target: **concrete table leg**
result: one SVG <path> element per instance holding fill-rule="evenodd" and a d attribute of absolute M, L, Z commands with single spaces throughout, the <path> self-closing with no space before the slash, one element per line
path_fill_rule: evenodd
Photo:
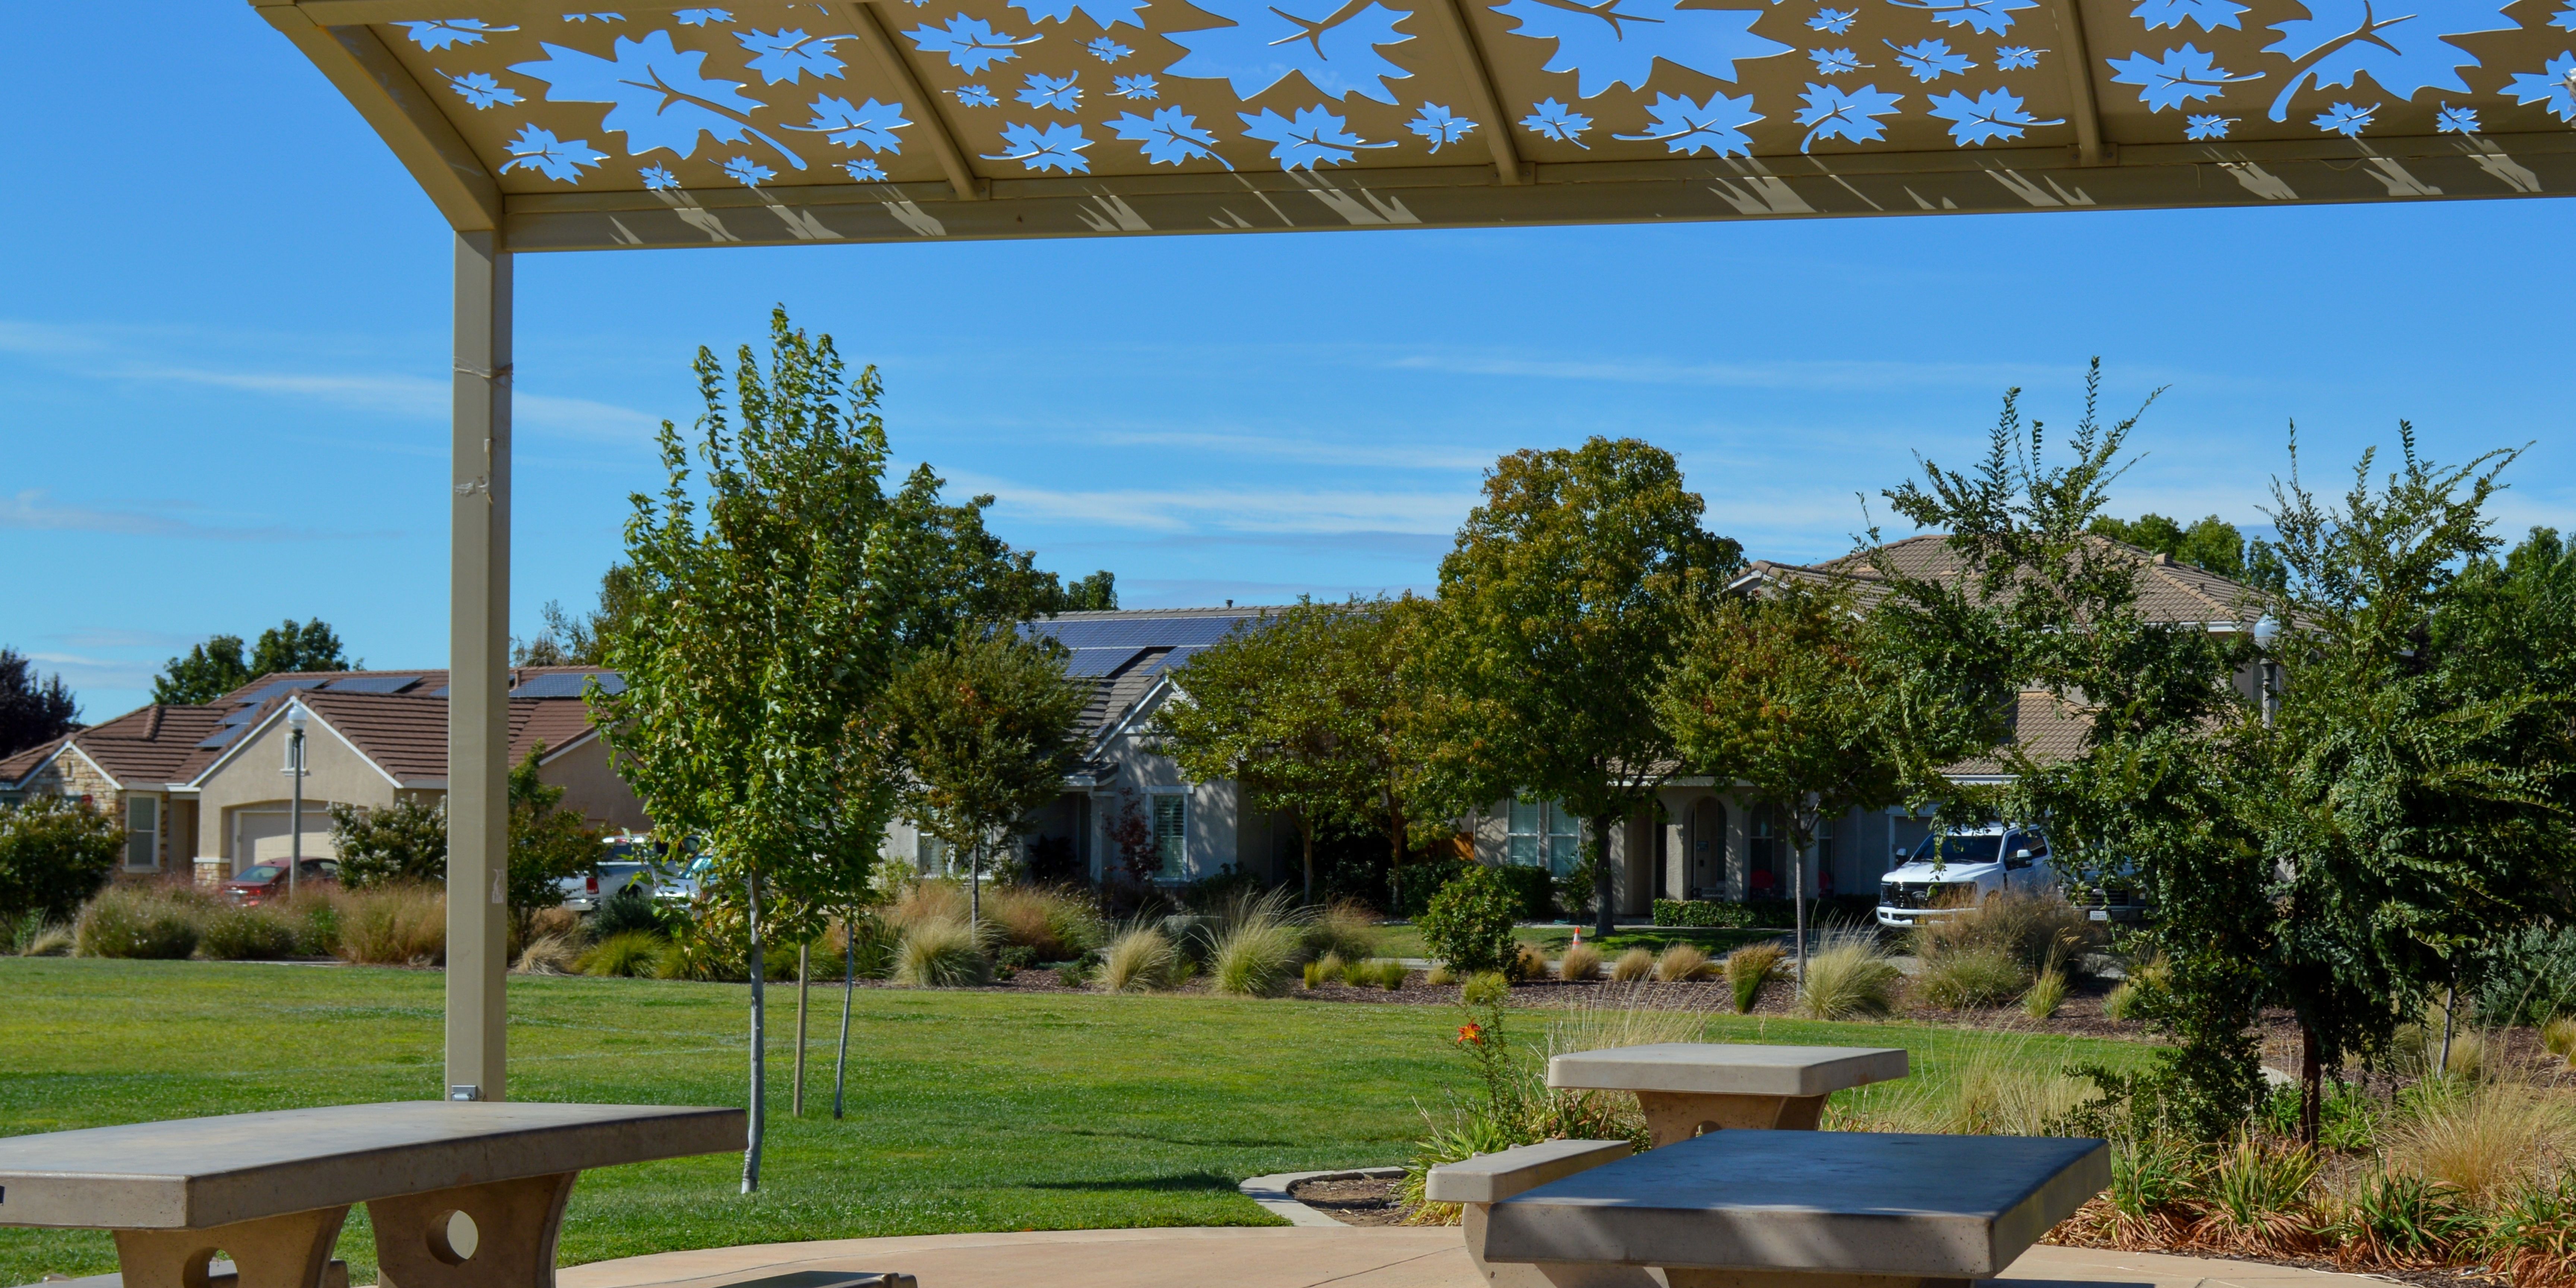
<path fill-rule="evenodd" d="M 1464 1240 L 1474 1266 L 1488 1283 L 1500 1288 L 1665 1288 L 1655 1271 L 1642 1267 L 1615 1264 L 1580 1262 L 1488 1263 L 1484 1256 L 1490 1203 L 1463 1203 Z"/>
<path fill-rule="evenodd" d="M 349 1209 L 341 1206 L 194 1230 L 119 1230 L 114 1233 L 124 1288 L 216 1288 L 220 1280 L 230 1278 L 241 1288 L 323 1288 L 333 1248 Z M 212 1276 L 208 1266 L 220 1254 L 229 1257 L 237 1269 L 234 1276 Z"/>
<path fill-rule="evenodd" d="M 1823 1096 L 1780 1096 L 1639 1091 L 1635 1093 L 1651 1133 L 1654 1147 L 1660 1147 L 1716 1129 L 1748 1129 L 1815 1130 L 1827 1098 Z"/>
<path fill-rule="evenodd" d="M 560 1224 L 577 1173 L 566 1173 L 482 1184 L 372 1201 L 368 1205 L 376 1236 L 381 1288 L 552 1288 Z"/>

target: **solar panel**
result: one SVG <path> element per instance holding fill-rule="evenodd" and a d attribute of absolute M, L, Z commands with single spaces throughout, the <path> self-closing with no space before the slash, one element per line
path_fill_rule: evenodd
<path fill-rule="evenodd" d="M 625 687 L 621 676 L 613 672 L 593 673 L 556 673 L 533 677 L 510 691 L 510 697 L 523 699 L 580 697 L 584 694 L 589 683 L 595 678 L 603 690 L 612 695 L 622 692 Z"/>
<path fill-rule="evenodd" d="M 218 731 L 195 745 L 200 749 L 219 749 L 226 746 L 246 731 L 248 725 L 231 725 L 227 727 L 219 727 Z"/>
<path fill-rule="evenodd" d="M 296 678 L 275 681 L 241 698 L 240 702 L 253 704 L 263 702 L 280 694 L 292 691 L 318 688 L 329 682 L 319 678 Z"/>
<path fill-rule="evenodd" d="M 237 726 L 250 720 L 258 714 L 260 707 L 256 704 L 243 704 L 226 714 L 219 723 L 223 727 Z"/>
<path fill-rule="evenodd" d="M 1077 678 L 1095 678 L 1110 675 L 1126 665 L 1145 650 L 1133 647 L 1075 648 L 1067 665 L 1066 675 Z"/>
<path fill-rule="evenodd" d="M 418 684 L 424 678 L 419 675 L 360 675 L 330 682 L 325 688 L 330 692 L 389 694 L 399 693 Z"/>
<path fill-rule="evenodd" d="M 1141 669 L 1141 673 L 1150 675 L 1165 673 L 1185 664 L 1203 648 L 1196 646 L 1175 648 L 1148 663 Z"/>
<path fill-rule="evenodd" d="M 1125 648 L 1203 646 L 1216 643 L 1241 625 L 1258 617 L 1252 613 L 1228 613 L 1202 616 L 1118 618 L 1032 623 L 1032 630 L 1050 634 L 1068 647 L 1076 649 L 1121 647 Z"/>

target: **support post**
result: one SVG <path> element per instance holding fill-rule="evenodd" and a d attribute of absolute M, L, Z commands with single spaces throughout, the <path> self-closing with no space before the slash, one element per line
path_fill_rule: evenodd
<path fill-rule="evenodd" d="M 505 1041 L 507 802 L 507 606 L 509 587 L 510 457 L 513 272 L 510 255 L 495 230 L 456 233 L 451 508 L 451 599 L 447 805 L 448 849 L 445 1061 L 447 1098 L 495 1101 L 504 1099 Z"/>

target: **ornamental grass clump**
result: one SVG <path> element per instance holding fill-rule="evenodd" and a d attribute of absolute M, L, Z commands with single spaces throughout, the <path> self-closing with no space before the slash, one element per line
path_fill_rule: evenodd
<path fill-rule="evenodd" d="M 906 928 L 896 950 L 893 978 L 897 983 L 913 987 L 940 988 L 970 987 L 989 981 L 991 965 L 975 930 L 962 920 L 924 920 Z"/>
<path fill-rule="evenodd" d="M 2543 1047 L 2547 1052 L 2576 1064 L 2576 1016 L 2559 1016 L 2551 1019 L 2540 1029 L 2540 1036 Z"/>
<path fill-rule="evenodd" d="M 1273 922 L 1246 919 L 1218 933 L 1209 954 L 1211 987 L 1215 992 L 1239 996 L 1270 996 L 1277 993 L 1295 962 L 1301 941 L 1294 928 Z"/>
<path fill-rule="evenodd" d="M 2389 1163 L 2480 1200 L 2561 1167 L 2576 1149 L 2576 1106 L 2571 1106 L 2564 1093 L 2508 1083 L 2427 1082 L 2410 1092 L 2408 1111 L 2387 1135 Z"/>
<path fill-rule="evenodd" d="M 1302 927 L 1305 953 L 1319 959 L 1337 956 L 1346 962 L 1364 960 L 1376 954 L 1378 942 L 1375 914 L 1363 905 L 1347 900 L 1338 900 L 1319 910 Z"/>
<path fill-rule="evenodd" d="M 659 974 L 659 961 L 667 942 L 661 935 L 646 931 L 631 930 L 605 936 L 576 962 L 579 973 L 591 976 L 649 978 Z"/>
<path fill-rule="evenodd" d="M 585 943 L 577 933 L 558 932 L 540 935 L 528 941 L 511 968 L 514 973 L 534 975 L 569 975 L 577 973 L 579 965 L 585 955 Z"/>
<path fill-rule="evenodd" d="M 1337 952 L 1328 952 L 1310 964 L 1316 983 L 1342 982 L 1352 965 Z"/>
<path fill-rule="evenodd" d="M 1109 992 L 1143 992 L 1167 988 L 1174 984 L 1178 955 L 1170 939 L 1154 926 L 1140 925 L 1130 927 L 1116 936 L 1106 948 L 1098 977 L 1100 987 Z"/>
<path fill-rule="evenodd" d="M 1971 944 L 1923 957 L 1921 971 L 1915 982 L 1916 991 L 1930 1004 L 1951 1010 L 2006 1004 L 2029 986 L 2032 978 L 2019 960 L 2002 947 L 1983 944 Z"/>
<path fill-rule="evenodd" d="M 1881 949 L 1874 934 L 1857 928 L 1828 930 L 1821 937 L 1819 948 L 1806 957 L 1804 977 L 1799 981 L 1796 1002 L 1798 1012 L 1806 1018 L 1824 1020 L 1881 1018 L 1891 1013 L 1900 972 Z"/>
<path fill-rule="evenodd" d="M 391 885 L 346 893 L 338 955 L 352 964 L 426 967 L 444 965 L 446 949 L 445 891 L 431 886 Z"/>
<path fill-rule="evenodd" d="M 176 887 L 112 886 L 103 890 L 82 910 L 75 926 L 76 953 L 83 957 L 171 960 L 189 957 L 199 945 L 202 919 L 211 909 L 206 900 L 191 890 Z"/>
<path fill-rule="evenodd" d="M 1034 961 L 1063 961 L 1076 959 L 1106 942 L 1106 931 L 1099 914 L 1087 896 L 1073 891 L 1023 886 L 1003 886 L 987 890 L 982 901 L 983 914 L 1003 945 L 1029 947 Z"/>
<path fill-rule="evenodd" d="M 2022 998 L 2022 1009 L 2033 1019 L 2045 1020 L 2051 1018 L 2062 1005 L 2069 984 L 2063 971 L 2051 970 L 2039 976 Z"/>
<path fill-rule="evenodd" d="M 1569 981 L 1587 981 L 1597 979 L 1602 971 L 1602 960 L 1598 951 L 1590 945 L 1576 943 L 1569 946 L 1558 959 L 1556 974 L 1559 979 Z"/>
<path fill-rule="evenodd" d="M 1684 982 L 1708 978 L 1716 973 L 1717 968 L 1705 952 L 1694 945 L 1683 943 L 1674 943 L 1666 946 L 1654 963 L 1654 978 L 1667 983 Z"/>
<path fill-rule="evenodd" d="M 1614 982 L 1636 982 L 1650 979 L 1654 973 L 1655 958 L 1651 951 L 1642 947 L 1632 947 L 1624 952 L 1611 966 L 1610 977 Z"/>
<path fill-rule="evenodd" d="M 217 960 L 276 960 L 298 955 L 299 938 L 297 922 L 272 904 L 246 907 L 219 907 L 206 910 L 201 922 L 198 951 L 207 958 Z"/>
<path fill-rule="evenodd" d="M 1756 1004 L 1762 987 L 1780 973 L 1787 955 L 1785 949 L 1776 941 L 1741 946 L 1728 954 L 1723 963 L 1722 972 L 1731 987 L 1735 1009 L 1740 1014 L 1750 1013 Z"/>

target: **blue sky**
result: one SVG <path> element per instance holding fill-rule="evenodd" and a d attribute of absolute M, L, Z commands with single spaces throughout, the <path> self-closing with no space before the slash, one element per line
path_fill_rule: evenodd
<path fill-rule="evenodd" d="M 957 492 L 993 492 L 997 530 L 1063 573 L 1112 568 L 1129 607 L 1425 588 L 1495 455 L 1603 434 L 1640 436 L 1674 451 L 1709 504 L 1708 525 L 1767 558 L 1831 556 L 1864 524 L 1859 501 L 1908 475 L 1914 453 L 1966 464 L 2010 385 L 2039 416 L 2071 422 L 2085 359 L 2102 355 L 2117 406 L 2168 386 L 2134 441 L 2148 454 L 2118 490 L 2119 509 L 2256 522 L 2294 417 L 2313 478 L 2332 483 L 2406 416 L 2439 459 L 2531 441 L 2497 513 L 2505 528 L 2576 524 L 2567 352 L 2576 332 L 2576 207 L 2545 200 L 2197 212 L 2044 214 L 1497 231 L 1409 231 L 524 256 L 519 262 L 516 625 L 525 634 L 548 598 L 580 609 L 618 548 L 629 492 L 656 486 L 653 425 L 694 416 L 690 355 L 758 339 L 773 302 L 882 370 L 897 454 L 936 465 Z M 0 49 L 0 94 L 22 196 L 0 208 L 8 289 L 0 294 L 0 639 L 72 681 L 93 721 L 138 705 L 159 662 L 205 636 L 320 615 L 372 666 L 443 663 L 449 234 L 402 170 L 323 80 L 243 3 L 30 6 Z"/>

